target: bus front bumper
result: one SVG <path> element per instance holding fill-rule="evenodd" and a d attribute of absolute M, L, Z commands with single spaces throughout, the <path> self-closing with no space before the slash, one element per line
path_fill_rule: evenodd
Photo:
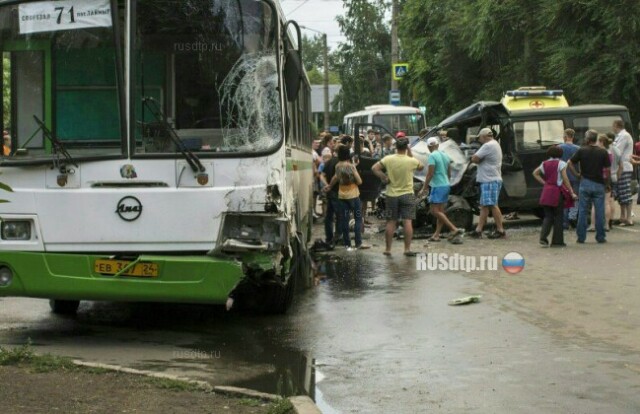
<path fill-rule="evenodd" d="M 171 302 L 224 304 L 232 291 L 245 276 L 241 262 L 229 257 L 143 255 L 132 261 L 118 261 L 104 255 L 60 254 L 46 253 L 6 252 L 0 252 L 0 285 L 0 296 L 15 296 L 75 300 L 133 301 L 154 302 Z M 11 276 L 8 285 L 6 279 Z"/>

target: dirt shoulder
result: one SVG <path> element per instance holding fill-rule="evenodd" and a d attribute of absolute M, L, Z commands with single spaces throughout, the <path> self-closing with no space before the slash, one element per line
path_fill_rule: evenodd
<path fill-rule="evenodd" d="M 290 403 L 286 400 L 270 402 L 252 398 L 239 398 L 203 390 L 197 385 L 172 379 L 154 378 L 99 369 L 95 369 L 75 366 L 70 360 L 47 355 L 38 357 L 25 347 L 12 350 L 0 349 L 0 399 L 3 413 L 10 414 L 58 412 L 71 413 L 148 413 L 197 414 L 201 413 L 282 414 L 292 412 Z"/>

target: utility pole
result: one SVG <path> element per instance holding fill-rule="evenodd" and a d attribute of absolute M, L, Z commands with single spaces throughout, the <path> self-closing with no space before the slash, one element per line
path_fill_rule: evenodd
<path fill-rule="evenodd" d="M 323 32 L 323 43 L 324 47 L 323 50 L 324 72 L 324 130 L 329 132 L 330 124 L 330 120 L 329 97 L 329 76 L 328 53 L 328 49 L 327 34 Z"/>
<path fill-rule="evenodd" d="M 399 62 L 399 54 L 398 31 L 397 25 L 398 11 L 398 0 L 392 0 L 392 9 L 391 32 L 391 65 Z M 398 82 L 392 75 L 391 86 L 391 90 L 398 90 L 399 88 Z"/>

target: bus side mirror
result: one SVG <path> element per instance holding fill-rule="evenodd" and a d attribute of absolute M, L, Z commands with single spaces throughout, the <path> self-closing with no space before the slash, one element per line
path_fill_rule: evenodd
<path fill-rule="evenodd" d="M 295 50 L 288 50 L 284 67 L 284 79 L 288 101 L 293 101 L 297 98 L 300 88 L 302 73 L 302 68 L 299 51 Z"/>

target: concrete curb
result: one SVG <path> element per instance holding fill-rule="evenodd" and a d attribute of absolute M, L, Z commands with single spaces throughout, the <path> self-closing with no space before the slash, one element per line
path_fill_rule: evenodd
<path fill-rule="evenodd" d="M 206 381 L 201 381 L 175 375 L 134 369 L 115 365 L 88 362 L 77 360 L 71 361 L 76 365 L 85 367 L 102 369 L 136 375 L 141 375 L 150 377 L 180 381 L 195 385 L 199 388 L 205 391 L 210 392 L 214 390 L 214 387 Z"/>
<path fill-rule="evenodd" d="M 273 401 L 281 399 L 278 395 L 266 393 L 244 388 L 228 386 L 216 386 L 212 388 L 216 392 L 232 396 L 250 397 L 262 400 Z"/>
<path fill-rule="evenodd" d="M 244 388 L 228 386 L 213 386 L 205 381 L 201 381 L 175 375 L 150 371 L 140 370 L 115 365 L 87 362 L 79 360 L 72 360 L 73 364 L 83 367 L 102 369 L 136 375 L 180 381 L 195 385 L 201 390 L 209 392 L 215 392 L 232 396 L 253 398 L 268 401 L 276 401 L 282 398 L 278 395 L 261 392 Z M 312 399 L 307 396 L 297 396 L 288 398 L 293 405 L 295 413 L 300 414 L 321 414 L 321 412 L 315 404 Z"/>
<path fill-rule="evenodd" d="M 288 398 L 294 407 L 295 413 L 300 414 L 322 414 L 322 413 L 311 398 L 307 396 L 297 396 Z"/>

